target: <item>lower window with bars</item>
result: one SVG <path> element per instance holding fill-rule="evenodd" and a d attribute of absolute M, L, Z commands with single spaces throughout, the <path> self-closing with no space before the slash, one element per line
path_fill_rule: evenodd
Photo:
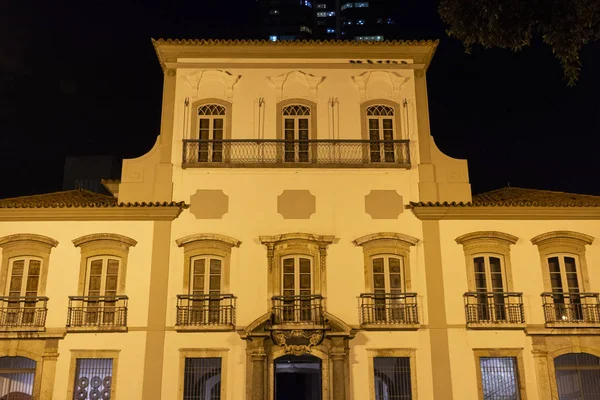
<path fill-rule="evenodd" d="M 412 400 L 412 387 L 411 378 L 410 357 L 373 357 L 374 377 L 375 400 Z"/>
<path fill-rule="evenodd" d="M 107 400 L 111 399 L 113 389 L 112 384 L 113 358 L 78 358 L 76 362 L 76 371 L 74 383 L 73 400 Z"/>
<path fill-rule="evenodd" d="M 221 376 L 222 360 L 218 357 L 212 358 L 186 358 L 184 372 L 184 387 L 183 400 L 221 400 Z"/>
<path fill-rule="evenodd" d="M 16 356 L 18 357 L 0 357 L 0 399 L 13 400 L 26 400 L 33 399 L 34 381 L 36 362 L 28 358 Z"/>
<path fill-rule="evenodd" d="M 481 384 L 483 400 L 521 400 L 520 394 L 517 367 L 517 362 L 516 357 L 480 357 L 479 360 L 481 375 Z"/>

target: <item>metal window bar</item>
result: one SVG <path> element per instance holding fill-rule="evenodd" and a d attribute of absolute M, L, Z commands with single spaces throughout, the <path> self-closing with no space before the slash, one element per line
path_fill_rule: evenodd
<path fill-rule="evenodd" d="M 296 295 L 294 296 L 276 296 L 272 297 L 272 322 L 274 325 L 285 324 L 301 324 L 324 325 L 324 319 L 322 309 L 322 303 L 323 299 L 321 295 Z"/>
<path fill-rule="evenodd" d="M 69 296 L 69 303 L 67 321 L 67 327 L 127 327 L 127 313 L 128 297 L 124 295 L 118 296 Z"/>
<path fill-rule="evenodd" d="M 213 140 L 183 139 L 182 165 L 186 167 L 297 167 L 373 167 L 406 168 L 410 167 L 410 152 L 408 140 L 312 140 L 229 139 Z M 385 154 L 385 158 L 374 154 Z"/>
<path fill-rule="evenodd" d="M 186 358 L 184 370 L 184 391 L 183 400 L 221 400 L 221 358 Z"/>
<path fill-rule="evenodd" d="M 76 372 L 74 381 L 73 400 L 89 400 L 110 399 L 112 394 L 112 378 L 113 360 L 110 358 L 78 358 L 76 361 Z"/>
<path fill-rule="evenodd" d="M 26 296 L 21 297 L 13 296 L 0 297 L 0 327 L 20 327 L 43 328 L 45 324 L 47 312 L 47 307 L 48 297 Z"/>
<path fill-rule="evenodd" d="M 558 393 L 560 399 L 579 399 L 590 400 L 600 398 L 600 358 L 587 353 L 570 353 L 555 358 L 554 363 Z"/>
<path fill-rule="evenodd" d="M 181 326 L 235 326 L 236 297 L 231 294 L 210 294 L 206 295 L 177 295 L 177 308 L 176 325 Z"/>
<path fill-rule="evenodd" d="M 36 362 L 28 358 L 16 356 L 18 357 L 0 357 L 0 399 L 7 400 L 24 400 L 33 399 L 33 392 Z"/>
<path fill-rule="evenodd" d="M 410 357 L 375 357 L 373 360 L 374 374 L 375 400 L 412 400 L 412 388 L 410 362 Z"/>
<path fill-rule="evenodd" d="M 522 293 L 514 292 L 468 292 L 463 295 L 465 306 L 465 313 L 467 324 L 520 324 L 525 322 Z"/>
<path fill-rule="evenodd" d="M 410 325 L 419 324 L 417 293 L 362 293 L 359 297 L 359 302 L 360 318 L 361 324 L 371 324 L 380 325 L 401 324 Z"/>
<path fill-rule="evenodd" d="M 579 292 L 575 293 L 559 292 L 545 292 L 541 294 L 546 323 L 600 323 L 600 297 L 599 293 L 587 293 Z"/>
<path fill-rule="evenodd" d="M 480 357 L 480 367 L 482 384 L 483 400 L 519 400 L 520 396 L 517 369 L 515 357 Z"/>

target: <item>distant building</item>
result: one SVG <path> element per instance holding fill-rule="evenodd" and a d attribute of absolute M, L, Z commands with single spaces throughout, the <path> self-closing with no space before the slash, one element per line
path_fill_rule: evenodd
<path fill-rule="evenodd" d="M 69 190 L 82 189 L 98 193 L 105 194 L 109 193 L 101 181 L 103 179 L 116 179 L 120 177 L 120 161 L 114 156 L 79 156 L 75 157 L 66 157 L 65 162 L 63 176 L 63 190 Z"/>
<path fill-rule="evenodd" d="M 396 38 L 398 34 L 396 24 L 396 19 L 395 10 L 397 1 L 383 0 L 355 1 L 340 0 L 340 34 L 341 38 L 346 40 L 377 41 L 387 40 Z"/>
<path fill-rule="evenodd" d="M 314 33 L 315 17 L 313 0 L 259 0 L 263 22 L 263 31 L 266 39 L 273 41 L 311 39 Z"/>

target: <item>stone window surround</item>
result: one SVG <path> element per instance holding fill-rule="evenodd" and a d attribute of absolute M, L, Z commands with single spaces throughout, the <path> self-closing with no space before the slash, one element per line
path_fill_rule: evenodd
<path fill-rule="evenodd" d="M 405 288 L 406 292 L 411 292 L 412 288 L 410 261 L 410 247 L 416 245 L 419 241 L 419 239 L 399 233 L 387 232 L 380 232 L 367 235 L 358 238 L 353 241 L 354 245 L 363 247 L 364 261 L 365 289 L 366 293 L 374 293 L 373 285 L 372 262 L 373 257 L 377 255 L 397 255 L 403 257 L 403 275 Z"/>
<path fill-rule="evenodd" d="M 513 278 L 510 254 L 510 245 L 516 244 L 519 238 L 509 234 L 497 231 L 478 231 L 459 236 L 455 241 L 462 246 L 465 254 L 468 290 L 472 292 L 476 291 L 475 283 L 474 262 L 474 258 L 481 256 L 492 256 L 499 257 L 503 268 L 506 281 L 506 286 L 505 290 L 508 292 L 514 292 Z"/>
<path fill-rule="evenodd" d="M 176 240 L 177 245 L 184 248 L 184 260 L 182 293 L 189 294 L 189 284 L 192 259 L 199 256 L 215 256 L 223 260 L 221 275 L 221 293 L 230 293 L 230 267 L 231 251 L 232 247 L 240 247 L 241 241 L 224 235 L 209 233 L 201 233 L 186 236 Z"/>
<path fill-rule="evenodd" d="M 581 292 L 587 292 L 591 290 L 585 254 L 585 246 L 593 243 L 594 237 L 581 233 L 570 231 L 553 231 L 538 235 L 531 239 L 531 243 L 538 246 L 541 261 L 543 282 L 545 292 L 552 292 L 548 263 L 547 259 L 553 256 L 566 255 L 575 256 L 576 261 L 582 281 L 580 283 Z"/>
<path fill-rule="evenodd" d="M 2 262 L 0 266 L 0 294 L 5 295 L 10 264 L 11 259 L 29 256 L 41 259 L 40 281 L 38 288 L 38 296 L 45 296 L 50 254 L 52 249 L 58 245 L 58 241 L 43 235 L 33 234 L 15 234 L 0 238 L 0 248 L 2 248 Z"/>
<path fill-rule="evenodd" d="M 478 399 L 483 400 L 483 388 L 480 361 L 480 357 L 492 357 L 496 358 L 503 357 L 514 357 L 516 360 L 519 390 L 521 400 L 527 400 L 525 377 L 525 372 L 523 360 L 523 348 L 473 348 L 477 378 Z"/>
<path fill-rule="evenodd" d="M 190 125 L 191 129 L 190 134 L 190 138 L 195 139 L 199 139 L 198 134 L 198 107 L 209 104 L 215 104 L 220 105 L 225 107 L 224 123 L 223 138 L 226 139 L 231 139 L 232 113 L 232 103 L 228 101 L 216 98 L 203 98 L 192 103 L 191 108 L 191 121 Z"/>
<path fill-rule="evenodd" d="M 178 397 L 179 399 L 183 398 L 185 361 L 186 358 L 221 358 L 221 387 L 220 400 L 227 400 L 227 388 L 228 356 L 229 348 L 179 348 L 179 372 Z"/>
<path fill-rule="evenodd" d="M 393 118 L 394 124 L 393 128 L 394 140 L 400 140 L 404 139 L 402 129 L 401 130 L 402 124 L 401 111 L 400 104 L 394 101 L 387 99 L 373 99 L 360 103 L 361 129 L 361 139 L 366 140 L 370 140 L 367 121 L 367 108 L 376 105 L 382 105 L 394 108 L 394 114 Z"/>
<path fill-rule="evenodd" d="M 374 374 L 374 357 L 408 357 L 410 365 L 411 386 L 412 392 L 412 399 L 417 400 L 418 398 L 416 368 L 416 349 L 412 348 L 407 348 L 403 349 L 397 348 L 389 348 L 377 349 L 367 348 L 368 365 L 369 377 L 368 376 L 369 384 L 369 399 L 374 400 L 376 399 L 375 395 Z"/>
<path fill-rule="evenodd" d="M 268 267 L 268 298 L 282 294 L 281 293 L 282 258 L 290 255 L 304 255 L 312 257 L 313 286 L 312 290 L 314 294 L 319 294 L 326 298 L 326 263 L 327 249 L 328 245 L 338 242 L 334 236 L 308 234 L 306 233 L 288 233 L 274 236 L 260 236 L 259 239 L 261 243 L 267 247 Z"/>
<path fill-rule="evenodd" d="M 119 274 L 117 290 L 117 295 L 124 295 L 125 291 L 127 264 L 129 249 L 137 244 L 135 240 L 119 234 L 105 233 L 97 233 L 80 237 L 72 241 L 75 247 L 79 247 L 81 251 L 81 257 L 79 277 L 77 291 L 77 296 L 84 296 L 88 264 L 88 260 L 92 257 L 105 256 L 112 256 L 120 259 Z"/>
<path fill-rule="evenodd" d="M 77 359 L 87 358 L 112 359 L 111 400 L 117 400 L 117 390 L 118 364 L 118 357 L 121 350 L 87 350 L 71 349 L 71 356 L 67 394 L 67 399 L 72 399 L 73 397 L 74 383 L 76 371 Z"/>
<path fill-rule="evenodd" d="M 276 138 L 282 140 L 284 139 L 283 122 L 283 108 L 292 105 L 296 104 L 306 106 L 310 108 L 309 125 L 309 140 L 314 140 L 318 138 L 317 133 L 317 103 L 306 99 L 298 98 L 292 98 L 290 99 L 283 100 L 277 103 L 276 130 Z"/>

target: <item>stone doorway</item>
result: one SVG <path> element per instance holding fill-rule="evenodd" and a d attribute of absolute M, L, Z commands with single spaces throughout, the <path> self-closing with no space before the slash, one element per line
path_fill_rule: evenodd
<path fill-rule="evenodd" d="M 322 364 L 321 359 L 311 355 L 285 355 L 274 360 L 274 400 L 322 400 Z"/>

